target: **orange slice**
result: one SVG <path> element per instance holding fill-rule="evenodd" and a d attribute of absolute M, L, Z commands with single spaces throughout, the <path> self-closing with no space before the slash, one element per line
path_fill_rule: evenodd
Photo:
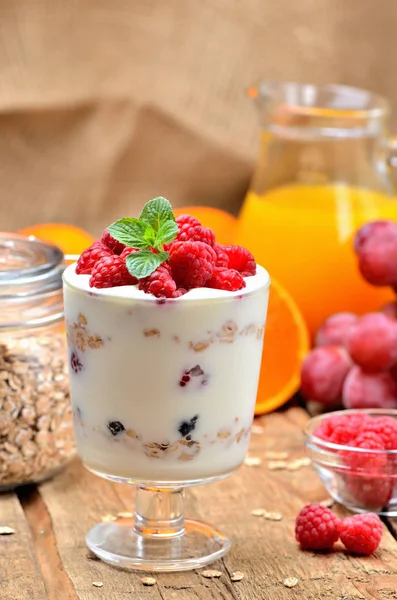
<path fill-rule="evenodd" d="M 182 214 L 189 214 L 197 218 L 203 226 L 210 228 L 215 232 L 216 240 L 220 244 L 225 245 L 234 243 L 234 239 L 237 222 L 237 219 L 229 213 L 217 208 L 198 206 L 188 206 L 173 210 L 176 217 Z"/>
<path fill-rule="evenodd" d="M 302 361 L 308 352 L 310 345 L 308 329 L 301 313 L 290 294 L 276 281 L 272 279 L 271 285 L 267 320 L 265 332 L 263 356 L 255 414 L 257 415 L 269 412 L 281 406 L 295 394 L 300 386 L 300 371 Z"/>
<path fill-rule="evenodd" d="M 22 229 L 18 232 L 27 236 L 33 236 L 39 239 L 53 244 L 57 246 L 62 250 L 64 254 L 76 255 L 80 254 L 95 241 L 94 237 L 84 230 L 78 227 L 69 224 L 57 223 L 47 223 L 45 224 L 39 224 Z"/>

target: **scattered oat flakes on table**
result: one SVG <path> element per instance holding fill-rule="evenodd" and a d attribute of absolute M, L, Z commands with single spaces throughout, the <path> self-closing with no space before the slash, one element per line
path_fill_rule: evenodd
<path fill-rule="evenodd" d="M 156 584 L 156 579 L 152 577 L 142 577 L 141 580 L 142 584 L 146 586 L 152 586 Z"/>
<path fill-rule="evenodd" d="M 234 571 L 231 576 L 231 580 L 232 582 L 236 582 L 240 581 L 244 578 L 244 574 L 240 571 Z"/>
<path fill-rule="evenodd" d="M 292 588 L 296 586 L 299 582 L 299 579 L 295 577 L 289 577 L 283 580 L 283 584 L 285 587 Z"/>
<path fill-rule="evenodd" d="M 101 588 L 103 587 L 103 582 L 98 581 L 94 581 L 93 583 L 92 581 L 92 584 L 94 587 Z"/>
<path fill-rule="evenodd" d="M 209 569 L 201 572 L 201 575 L 206 578 L 217 578 L 221 577 L 222 574 L 223 573 L 217 570 L 209 570 Z"/>
<path fill-rule="evenodd" d="M 0 526 L 0 535 L 10 535 L 15 533 L 15 531 L 13 528 L 6 526 Z"/>

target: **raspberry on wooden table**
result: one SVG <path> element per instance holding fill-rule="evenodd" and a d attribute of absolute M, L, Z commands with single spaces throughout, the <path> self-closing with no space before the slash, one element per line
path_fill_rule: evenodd
<path fill-rule="evenodd" d="M 102 235 L 101 239 L 102 243 L 114 252 L 115 254 L 120 255 L 123 251 L 125 247 L 125 245 L 118 241 L 114 239 L 107 229 L 105 229 Z"/>
<path fill-rule="evenodd" d="M 206 286 L 210 288 L 219 289 L 229 291 L 236 291 L 241 289 L 245 287 L 246 285 L 243 277 L 238 271 L 221 267 L 215 267 L 213 273 L 211 277 L 207 282 Z"/>
<path fill-rule="evenodd" d="M 216 259 L 216 254 L 212 247 L 203 242 L 185 241 L 187 242 L 173 242 L 169 250 L 169 264 L 174 278 L 178 285 L 187 289 L 205 286 L 212 275 Z"/>
<path fill-rule="evenodd" d="M 303 549 L 320 550 L 330 549 L 339 538 L 338 527 L 339 520 L 333 512 L 328 508 L 319 504 L 309 504 L 302 509 L 296 518 L 295 537 Z"/>
<path fill-rule="evenodd" d="M 229 258 L 229 262 L 228 266 L 230 269 L 234 269 L 240 272 L 243 277 L 251 276 L 256 274 L 256 263 L 254 258 L 252 254 L 245 248 L 240 246 L 233 245 L 229 245 L 224 247 L 224 249 Z"/>
<path fill-rule="evenodd" d="M 133 285 L 137 283 L 137 279 L 130 274 L 126 266 L 125 260 L 116 255 L 112 255 L 103 258 L 98 261 L 94 267 L 89 282 L 90 287 L 105 288 L 128 285 Z"/>
<path fill-rule="evenodd" d="M 100 241 L 99 240 L 95 242 L 81 254 L 77 262 L 76 269 L 76 274 L 91 274 L 93 268 L 98 261 L 103 258 L 113 256 L 113 252 Z"/>
<path fill-rule="evenodd" d="M 171 274 L 169 266 L 165 263 L 163 263 L 149 276 L 139 281 L 139 289 L 145 291 L 146 293 L 150 293 L 156 297 L 170 298 L 177 297 L 176 295 L 177 286 Z"/>
<path fill-rule="evenodd" d="M 339 522 L 338 527 L 339 535 L 342 542 L 345 546 L 348 552 L 358 554 L 369 555 L 373 553 L 379 546 L 383 532 L 383 527 L 382 523 L 377 515 L 373 513 L 368 513 L 364 514 L 358 514 L 344 519 Z"/>

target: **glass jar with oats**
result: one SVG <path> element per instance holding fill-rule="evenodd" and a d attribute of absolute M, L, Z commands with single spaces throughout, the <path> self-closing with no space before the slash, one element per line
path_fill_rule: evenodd
<path fill-rule="evenodd" d="M 52 476 L 68 463 L 75 453 L 69 392 L 61 278 L 64 267 L 63 254 L 59 249 L 35 239 L 9 233 L 0 233 L 0 491 L 43 480 Z"/>

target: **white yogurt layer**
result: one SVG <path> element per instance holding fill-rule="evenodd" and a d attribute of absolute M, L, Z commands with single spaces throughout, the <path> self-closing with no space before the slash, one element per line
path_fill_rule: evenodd
<path fill-rule="evenodd" d="M 75 268 L 77 264 L 71 264 L 65 271 L 63 276 L 65 282 L 69 285 L 78 289 L 102 296 L 107 296 L 115 298 L 157 300 L 155 297 L 140 290 L 137 285 L 129 286 L 122 286 L 110 288 L 93 288 L 89 286 L 90 275 L 80 274 L 76 274 Z M 264 268 L 258 265 L 256 275 L 245 278 L 246 287 L 241 290 L 233 292 L 202 287 L 193 289 L 174 301 L 178 302 L 196 299 L 205 300 L 210 300 L 220 298 L 231 298 L 254 292 L 269 284 L 270 280 L 268 273 Z"/>
<path fill-rule="evenodd" d="M 182 485 L 224 475 L 236 469 L 242 462 L 247 450 L 256 397 L 269 290 L 269 275 L 259 266 L 256 275 L 245 279 L 247 287 L 234 293 L 204 288 L 196 289 L 177 299 L 159 303 L 157 299 L 131 286 L 103 289 L 89 288 L 89 275 L 76 275 L 73 264 L 64 272 L 64 292 L 69 354 L 71 396 L 74 411 L 76 436 L 79 453 L 87 467 L 104 476 L 138 482 L 176 482 Z"/>

